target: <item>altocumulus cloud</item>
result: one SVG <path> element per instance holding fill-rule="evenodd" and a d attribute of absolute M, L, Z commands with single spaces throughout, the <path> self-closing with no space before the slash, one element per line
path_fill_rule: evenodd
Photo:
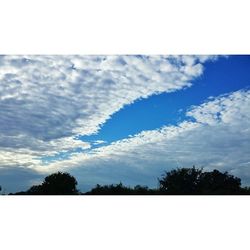
<path fill-rule="evenodd" d="M 216 60 L 214 56 L 0 56 L 0 160 L 4 169 L 17 168 L 33 170 L 38 175 L 57 170 L 69 170 L 74 172 L 88 185 L 119 180 L 153 184 L 152 179 L 168 166 L 174 167 L 184 165 L 196 164 L 228 170 L 245 178 L 248 182 L 247 170 L 250 160 L 247 156 L 249 146 L 249 90 L 243 90 L 218 97 L 199 106 L 190 108 L 187 112 L 187 120 L 176 126 L 167 126 L 151 131 L 144 131 L 131 137 L 104 146 L 97 142 L 101 146 L 93 149 L 89 143 L 74 139 L 79 135 L 90 135 L 98 132 L 103 124 L 117 111 L 139 99 L 165 92 L 174 92 L 191 86 L 193 80 L 200 76 L 204 69 L 203 64 L 208 60 Z M 56 161 L 44 166 L 41 160 L 41 156 L 52 156 L 61 152 L 67 152 L 77 148 L 88 150 L 80 153 L 75 152 L 70 154 L 70 159 Z"/>
<path fill-rule="evenodd" d="M 51 56 L 0 56 L 0 115 L 1 119 L 0 128 L 0 146 L 3 150 L 7 148 L 11 152 L 19 149 L 36 154 L 47 154 L 69 149 L 76 146 L 87 148 L 90 144 L 74 140 L 74 135 L 88 135 L 98 132 L 100 126 L 116 112 L 126 105 L 131 103 L 140 98 L 144 98 L 157 93 L 174 91 L 191 86 L 191 80 L 202 74 L 203 68 L 202 63 L 209 59 L 214 59 L 214 57 L 198 56 L 173 56 L 167 57 L 157 56 Z"/>

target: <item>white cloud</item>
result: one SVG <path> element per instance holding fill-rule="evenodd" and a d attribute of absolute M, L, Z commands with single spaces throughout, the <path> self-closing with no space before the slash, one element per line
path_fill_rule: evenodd
<path fill-rule="evenodd" d="M 0 128 L 0 149 L 5 150 L 9 148 L 11 152 L 26 149 L 35 152 L 31 154 L 52 154 L 59 151 L 77 147 L 87 148 L 89 144 L 74 140 L 74 136 L 78 134 L 87 135 L 96 133 L 100 128 L 112 115 L 126 105 L 133 103 L 136 99 L 145 98 L 156 93 L 175 91 L 190 86 L 193 79 L 202 73 L 202 63 L 215 57 L 193 56 L 0 56 L 0 115 L 1 119 Z"/>
<path fill-rule="evenodd" d="M 98 145 L 102 144 L 107 143 L 106 141 L 102 140 L 95 140 L 93 143 L 94 145 Z"/>
<path fill-rule="evenodd" d="M 198 122 L 206 124 L 224 123 L 237 124 L 241 123 L 241 128 L 249 125 L 248 120 L 249 122 L 250 114 L 249 108 L 250 100 L 249 90 L 240 90 L 242 91 L 237 91 L 230 94 L 223 95 L 218 98 L 210 98 L 210 101 L 203 104 L 197 107 L 192 107 L 187 113 L 187 115 L 193 117 Z M 247 120 L 242 124 L 242 119 Z"/>

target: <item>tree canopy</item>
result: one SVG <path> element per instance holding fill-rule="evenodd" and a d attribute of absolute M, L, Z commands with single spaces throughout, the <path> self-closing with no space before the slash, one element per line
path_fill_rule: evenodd
<path fill-rule="evenodd" d="M 146 186 L 137 185 L 133 188 L 124 186 L 121 182 L 118 184 L 113 185 L 115 184 L 100 186 L 102 185 L 97 184 L 95 188 L 85 194 L 92 195 L 142 195 L 147 194 L 147 195 L 151 194 L 155 194 L 155 190 L 150 189 Z"/>
<path fill-rule="evenodd" d="M 77 182 L 75 178 L 68 173 L 58 172 L 57 172 L 46 177 L 41 185 L 35 185 L 33 186 L 25 192 L 21 192 L 17 194 L 41 195 L 71 195 L 78 194 L 78 191 L 76 187 L 77 186 Z"/>
<path fill-rule="evenodd" d="M 181 168 L 173 170 L 169 172 L 165 172 L 161 179 L 159 179 L 160 191 L 167 194 L 238 194 L 242 193 L 241 182 L 239 178 L 230 175 L 226 172 L 223 173 L 217 170 L 213 170 L 212 172 L 203 172 L 203 169 L 191 168 Z"/>

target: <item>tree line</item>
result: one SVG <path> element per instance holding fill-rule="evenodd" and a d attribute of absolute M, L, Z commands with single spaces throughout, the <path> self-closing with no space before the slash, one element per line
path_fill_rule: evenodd
<path fill-rule="evenodd" d="M 133 187 L 126 186 L 121 183 L 108 185 L 97 185 L 89 191 L 84 193 L 79 191 L 77 188 L 77 180 L 71 174 L 64 172 L 57 172 L 45 177 L 44 181 L 39 185 L 35 185 L 24 191 L 15 193 L 11 193 L 8 195 L 243 195 L 250 194 L 250 187 L 241 187 L 241 179 L 232 175 L 227 172 L 222 173 L 216 169 L 210 172 L 207 172 L 200 168 L 193 167 L 191 168 L 179 168 L 164 172 L 161 177 L 158 178 L 158 187 L 153 189 L 146 186 L 137 185 Z"/>

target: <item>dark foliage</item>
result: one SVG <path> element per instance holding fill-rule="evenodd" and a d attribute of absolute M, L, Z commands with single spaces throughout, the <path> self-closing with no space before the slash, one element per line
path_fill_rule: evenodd
<path fill-rule="evenodd" d="M 148 194 L 146 195 L 155 194 L 156 191 L 148 188 L 147 186 L 142 186 L 138 185 L 133 188 L 127 187 L 125 186 L 121 183 L 115 185 L 114 184 L 110 185 L 106 185 L 102 186 L 98 184 L 97 184 L 95 188 L 85 194 L 90 195 L 143 195 Z"/>
<path fill-rule="evenodd" d="M 69 174 L 67 173 L 58 172 L 56 173 L 46 177 L 42 185 L 42 187 L 43 191 L 47 194 L 52 194 L 56 195 L 61 194 L 67 195 L 71 194 L 75 194 L 77 193 L 77 189 L 76 188 L 77 182 L 75 178 Z"/>
<path fill-rule="evenodd" d="M 199 188 L 199 183 L 200 177 L 202 173 L 202 170 L 197 169 L 193 168 L 184 168 L 173 170 L 169 172 L 165 172 L 165 173 L 166 174 L 161 177 L 163 178 L 158 180 L 160 185 L 160 190 L 162 193 L 175 194 L 188 194 L 192 193 L 192 194 L 197 192 Z"/>
<path fill-rule="evenodd" d="M 28 194 L 33 195 L 41 195 L 45 194 L 44 186 L 42 185 L 35 185 L 33 186 L 28 190 L 27 191 Z"/>
<path fill-rule="evenodd" d="M 25 192 L 20 192 L 15 194 L 24 195 L 71 195 L 78 194 L 78 190 L 76 188 L 77 182 L 75 178 L 69 174 L 67 173 L 57 172 L 46 177 L 41 185 L 35 185 L 33 186 Z"/>
<path fill-rule="evenodd" d="M 197 169 L 195 167 L 191 168 L 183 168 L 170 171 L 165 173 L 161 179 L 159 179 L 160 189 L 161 192 L 167 194 L 220 194 L 241 194 L 246 193 L 241 187 L 241 180 L 238 178 L 228 174 L 228 172 L 222 173 L 217 170 L 213 170 L 212 172 L 205 172 L 201 169 Z"/>
<path fill-rule="evenodd" d="M 228 174 L 227 172 L 223 173 L 222 173 L 217 170 L 213 170 L 212 172 L 206 172 L 201 175 L 200 184 L 200 193 L 203 194 L 238 194 L 242 193 L 241 182 L 240 178 L 238 178 Z"/>
<path fill-rule="evenodd" d="M 159 188 L 155 189 L 150 189 L 146 186 L 138 185 L 132 188 L 125 186 L 121 183 L 117 184 L 105 185 L 102 186 L 98 184 L 91 191 L 81 194 L 92 195 L 237 195 L 250 195 L 250 187 L 241 188 L 241 182 L 240 178 L 235 177 L 227 172 L 223 173 L 217 170 L 214 170 L 210 172 L 204 172 L 203 169 L 193 167 L 191 168 L 180 168 L 165 172 L 159 180 L 158 178 Z M 46 177 L 41 185 L 36 185 L 24 192 L 14 193 L 17 195 L 67 195 L 80 194 L 76 188 L 77 182 L 74 177 L 67 173 L 57 172 Z"/>

